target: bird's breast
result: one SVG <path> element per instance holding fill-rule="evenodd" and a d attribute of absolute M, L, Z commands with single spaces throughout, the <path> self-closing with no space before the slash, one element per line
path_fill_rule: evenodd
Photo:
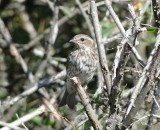
<path fill-rule="evenodd" d="M 97 67 L 97 60 L 95 56 L 93 54 L 92 50 L 86 50 L 88 51 L 81 50 L 77 50 L 72 52 L 71 52 L 68 58 L 67 76 L 69 78 L 75 77 L 75 76 L 79 78 L 82 84 L 88 83 L 92 78 Z"/>

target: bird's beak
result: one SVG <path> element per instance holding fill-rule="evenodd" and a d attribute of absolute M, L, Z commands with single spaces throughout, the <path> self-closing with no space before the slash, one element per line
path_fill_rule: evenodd
<path fill-rule="evenodd" d="M 78 47 L 79 45 L 78 46 L 77 40 L 72 38 L 69 42 L 72 43 L 70 44 L 74 46 L 72 47 Z"/>
<path fill-rule="evenodd" d="M 68 42 L 73 43 L 75 43 L 75 41 L 76 40 L 72 39 Z"/>

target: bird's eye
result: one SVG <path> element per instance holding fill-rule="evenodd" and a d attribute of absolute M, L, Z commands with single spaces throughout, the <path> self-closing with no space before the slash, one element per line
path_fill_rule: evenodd
<path fill-rule="evenodd" d="M 84 38 L 79 39 L 82 41 L 84 41 Z"/>

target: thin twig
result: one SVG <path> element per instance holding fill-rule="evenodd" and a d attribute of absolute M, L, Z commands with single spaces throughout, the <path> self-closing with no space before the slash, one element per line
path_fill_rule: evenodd
<path fill-rule="evenodd" d="M 37 35 L 37 33 L 31 21 L 30 21 L 28 13 L 24 10 L 25 11 L 21 11 L 20 16 L 23 22 L 23 28 L 28 32 L 30 39 L 32 39 L 36 37 Z"/>
<path fill-rule="evenodd" d="M 24 123 L 30 120 L 34 117 L 43 113 L 44 111 L 45 113 L 45 107 L 44 106 L 40 106 L 39 108 L 32 112 L 28 114 L 26 114 L 26 115 L 11 123 L 9 125 L 13 126 L 17 126 L 21 125 L 22 121 Z M 2 130 L 9 130 L 11 129 L 7 127 L 3 127 L 3 128 L 0 129 Z"/>
<path fill-rule="evenodd" d="M 35 92 L 39 89 L 44 87 L 44 86 L 48 85 L 54 81 L 55 80 L 65 76 L 66 75 L 66 71 L 64 71 L 66 70 L 62 71 L 55 76 L 53 76 L 50 78 L 42 80 L 38 83 L 36 83 L 31 87 L 20 94 L 13 98 L 6 104 L 9 106 L 4 108 L 6 109 L 11 105 L 13 105 L 17 102 L 23 98 L 28 96 Z"/>
<path fill-rule="evenodd" d="M 88 119 L 86 115 L 83 114 L 85 113 L 82 113 L 77 116 L 75 118 L 72 122 L 73 125 L 77 127 L 75 128 L 77 128 L 82 125 L 83 125 L 85 121 L 88 121 Z M 69 125 L 63 130 L 70 130 L 71 129 L 71 125 Z"/>
<path fill-rule="evenodd" d="M 158 117 L 153 116 L 157 114 L 160 109 L 160 82 L 158 81 L 159 82 L 155 84 L 154 92 L 154 96 L 152 93 L 153 100 L 154 98 L 153 103 L 151 109 L 150 115 L 148 120 L 148 124 L 146 130 L 152 130 L 154 125 L 155 125 L 155 119 Z"/>
<path fill-rule="evenodd" d="M 93 30 L 93 28 L 91 22 L 84 9 L 80 1 L 81 0 L 75 0 L 77 5 L 78 5 L 79 8 L 85 20 L 88 27 L 90 33 L 93 38 L 95 37 Z"/>
<path fill-rule="evenodd" d="M 119 33 L 117 34 L 112 36 L 108 38 L 104 37 L 103 40 L 104 45 L 107 45 L 112 42 L 119 39 L 122 39 L 122 35 Z"/>
<path fill-rule="evenodd" d="M 44 104 L 50 113 L 52 113 L 57 119 L 58 120 L 60 121 L 60 118 L 65 120 L 69 125 L 71 125 L 74 130 L 76 130 L 76 128 L 68 119 L 64 117 L 55 109 L 50 101 L 44 97 L 43 96 L 42 94 L 42 100 Z"/>
<path fill-rule="evenodd" d="M 20 124 L 27 130 L 29 130 L 23 122 Z M 17 113 L 16 114 L 17 118 L 20 119 Z"/>
<path fill-rule="evenodd" d="M 11 128 L 15 130 L 25 130 L 25 129 L 15 126 L 11 125 L 8 123 L 7 123 L 0 121 L 0 125 L 3 126 Z"/>
<path fill-rule="evenodd" d="M 113 9 L 111 5 L 111 2 L 109 0 L 105 0 L 105 2 L 106 6 L 110 13 L 113 18 L 113 19 L 115 22 L 121 33 L 124 38 L 128 38 L 127 37 L 125 30 L 120 21 L 118 17 Z M 131 46 L 132 51 L 134 55 L 136 58 L 137 60 L 138 58 L 138 62 L 139 60 L 142 65 L 143 61 L 139 54 L 135 48 L 134 46 Z M 129 45 L 133 45 L 129 43 L 131 41 L 128 41 Z"/>

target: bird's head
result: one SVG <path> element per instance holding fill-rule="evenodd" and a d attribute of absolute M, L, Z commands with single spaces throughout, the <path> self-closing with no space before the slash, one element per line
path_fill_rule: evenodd
<path fill-rule="evenodd" d="M 87 35 L 81 34 L 77 34 L 79 35 L 74 36 L 69 42 L 75 46 L 73 47 L 79 48 L 77 49 L 84 48 L 90 48 L 95 47 L 95 44 L 92 38 Z"/>

